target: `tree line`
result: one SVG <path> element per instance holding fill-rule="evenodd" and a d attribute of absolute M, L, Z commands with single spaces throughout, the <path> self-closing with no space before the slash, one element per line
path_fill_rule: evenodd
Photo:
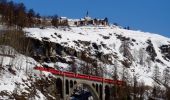
<path fill-rule="evenodd" d="M 26 27 L 30 27 L 35 26 L 35 25 L 40 23 L 40 20 L 37 20 L 41 17 L 40 16 L 38 13 L 34 13 L 36 12 L 32 9 L 27 10 L 24 4 L 22 3 L 14 3 L 13 1 L 1 0 L 0 3 L 0 13 L 2 22 L 0 23 L 5 23 L 9 26 L 17 26 L 21 28 Z"/>

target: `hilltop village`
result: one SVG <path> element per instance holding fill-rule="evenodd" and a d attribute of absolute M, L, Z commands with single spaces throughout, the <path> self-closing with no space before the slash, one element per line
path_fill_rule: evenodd
<path fill-rule="evenodd" d="M 107 26 L 109 25 L 108 18 L 106 17 L 103 19 L 91 18 L 88 14 L 88 12 L 84 18 L 76 19 L 70 19 L 66 17 L 61 17 L 55 16 L 52 18 L 46 19 L 45 23 L 46 21 L 46 23 L 43 24 L 46 26 L 52 26 L 50 25 L 57 26 L 84 26 L 88 25 L 97 26 Z"/>

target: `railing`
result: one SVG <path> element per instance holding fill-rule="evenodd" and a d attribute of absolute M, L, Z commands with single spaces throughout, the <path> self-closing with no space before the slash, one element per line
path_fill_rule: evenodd
<path fill-rule="evenodd" d="M 96 76 L 81 74 L 79 74 L 71 72 L 57 70 L 51 67 L 48 67 L 48 68 L 36 66 L 36 67 L 33 68 L 36 70 L 45 71 L 53 73 L 51 74 L 61 75 L 59 76 L 64 76 L 74 78 L 84 79 L 93 81 L 102 82 L 109 83 L 110 84 L 114 84 L 122 86 L 126 84 L 124 81 L 116 80 L 108 79 Z"/>

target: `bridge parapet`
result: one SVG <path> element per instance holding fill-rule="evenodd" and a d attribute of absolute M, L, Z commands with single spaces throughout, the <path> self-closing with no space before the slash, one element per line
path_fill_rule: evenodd
<path fill-rule="evenodd" d="M 116 80 L 108 79 L 96 76 L 87 75 L 83 74 L 78 74 L 76 73 L 63 71 L 57 70 L 53 68 L 49 67 L 50 68 L 38 67 L 38 66 L 33 69 L 43 71 L 50 72 L 55 75 L 63 76 L 72 78 L 76 78 L 88 80 L 102 82 L 110 84 L 115 84 L 121 86 L 122 84 L 122 86 L 126 84 L 124 81 Z"/>

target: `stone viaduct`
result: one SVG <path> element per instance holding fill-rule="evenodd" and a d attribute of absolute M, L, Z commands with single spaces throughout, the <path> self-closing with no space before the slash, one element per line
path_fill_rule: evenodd
<path fill-rule="evenodd" d="M 114 87 L 118 85 L 122 85 L 122 81 L 119 81 L 113 84 L 114 81 L 110 79 L 100 78 L 102 77 L 90 76 L 81 74 L 77 74 L 70 72 L 64 72 L 53 69 L 49 69 L 41 67 L 37 67 L 34 69 L 42 71 L 46 71 L 50 72 L 55 76 L 56 80 L 56 84 L 55 84 L 58 91 L 59 97 L 60 95 L 60 100 L 70 100 L 70 98 L 74 92 L 74 91 L 79 85 L 83 85 L 83 87 L 87 88 L 92 95 L 93 99 L 94 100 L 113 100 L 113 96 L 112 98 L 111 95 L 114 91 L 113 90 Z M 112 83 L 110 82 L 108 81 L 112 81 Z"/>

